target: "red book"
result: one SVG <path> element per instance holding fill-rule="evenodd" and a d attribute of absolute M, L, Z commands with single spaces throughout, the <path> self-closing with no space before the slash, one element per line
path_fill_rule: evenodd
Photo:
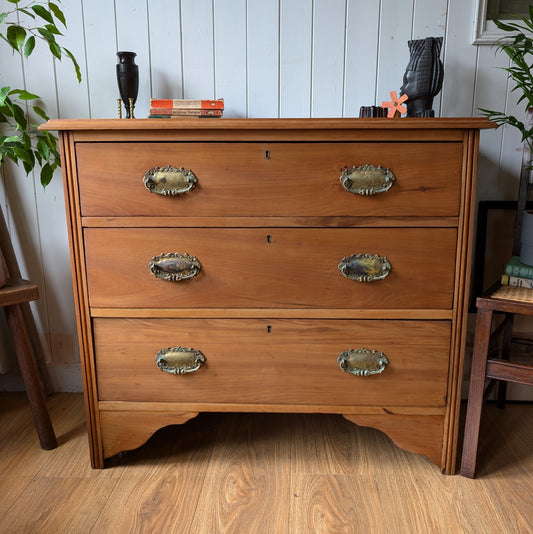
<path fill-rule="evenodd" d="M 189 109 L 224 109 L 224 99 L 212 100 L 177 99 L 152 99 L 150 101 L 150 108 L 166 108 Z"/>

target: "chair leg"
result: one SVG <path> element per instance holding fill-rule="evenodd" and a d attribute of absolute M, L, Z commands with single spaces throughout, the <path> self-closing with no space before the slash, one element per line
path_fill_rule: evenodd
<path fill-rule="evenodd" d="M 56 437 L 49 416 L 42 387 L 40 382 L 36 363 L 30 341 L 28 336 L 19 305 L 5 306 L 7 321 L 13 340 L 21 373 L 25 386 L 33 417 L 36 427 L 41 447 L 47 450 L 54 449 L 57 445 Z"/>
<path fill-rule="evenodd" d="M 480 422 L 484 394 L 488 351 L 491 331 L 492 315 L 492 310 L 480 308 L 477 312 L 469 391 L 462 456 L 461 475 L 474 479 L 475 474 Z"/>
<path fill-rule="evenodd" d="M 503 332 L 501 356 L 502 359 L 506 360 L 510 360 L 512 342 L 514 314 L 508 314 L 505 319 L 505 323 Z M 507 392 L 507 381 L 501 380 L 498 384 L 498 389 L 497 406 L 500 410 L 505 408 Z"/>

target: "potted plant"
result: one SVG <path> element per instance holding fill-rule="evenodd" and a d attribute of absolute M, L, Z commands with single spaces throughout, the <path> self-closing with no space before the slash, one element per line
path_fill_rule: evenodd
<path fill-rule="evenodd" d="M 38 118 L 48 120 L 48 116 L 38 103 L 40 96 L 27 90 L 6 86 L 0 88 L 0 166 L 7 157 L 17 165 L 21 164 L 28 175 L 37 165 L 40 169 L 40 180 L 43 187 L 49 183 L 56 168 L 60 165 L 60 161 L 56 137 L 48 131 L 41 131 L 37 129 Z M 13 8 L 0 14 L 0 37 L 12 53 L 16 53 L 26 59 L 31 55 L 38 43 L 44 43 L 48 48 L 52 56 L 60 60 L 66 56 L 72 63 L 79 81 L 81 81 L 81 71 L 73 54 L 56 40 L 62 35 L 60 29 L 66 29 L 65 17 L 58 3 L 50 1 L 41 2 L 34 0 L 24 3 L 20 0 L 7 0 Z"/>
<path fill-rule="evenodd" d="M 509 77 L 515 84 L 512 91 L 518 91 L 520 95 L 517 104 L 525 103 L 526 113 L 533 108 L 533 66 L 532 62 L 533 44 L 533 5 L 529 5 L 529 16 L 520 18 L 518 22 L 503 22 L 495 20 L 495 25 L 507 34 L 498 41 L 498 49 L 508 55 L 511 61 L 511 66 L 502 68 L 507 72 Z M 518 129 L 522 137 L 522 141 L 527 143 L 530 148 L 533 137 L 533 126 L 524 122 L 513 116 L 500 111 L 496 111 L 479 108 L 485 115 L 499 125 L 507 124 Z"/>
<path fill-rule="evenodd" d="M 529 188 L 529 177 L 533 167 L 531 153 L 533 146 L 533 5 L 529 5 L 529 13 L 527 17 L 522 17 L 516 22 L 503 22 L 495 20 L 496 26 L 507 34 L 498 41 L 498 50 L 502 51 L 509 56 L 512 65 L 503 68 L 508 74 L 509 79 L 514 83 L 512 90 L 519 93 L 517 104 L 525 104 L 525 117 L 523 121 L 513 115 L 502 112 L 480 108 L 485 115 L 499 125 L 509 125 L 519 130 L 524 146 L 522 165 L 518 197 L 519 208 L 517 212 L 512 256 L 520 255 L 523 262 L 525 257 L 521 251 L 521 240 L 533 241 L 533 216 L 524 210 Z M 524 234 L 530 226 L 532 236 L 524 238 Z M 533 255 L 528 253 L 528 265 L 533 259 Z M 526 213 L 528 218 L 524 219 Z"/>

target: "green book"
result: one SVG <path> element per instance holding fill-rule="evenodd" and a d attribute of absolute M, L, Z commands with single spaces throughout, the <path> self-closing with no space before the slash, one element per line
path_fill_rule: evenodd
<path fill-rule="evenodd" d="M 522 277 L 529 278 L 533 278 L 533 267 L 525 264 L 521 262 L 519 256 L 513 256 L 507 264 L 505 268 L 505 274 L 509 275 Z"/>

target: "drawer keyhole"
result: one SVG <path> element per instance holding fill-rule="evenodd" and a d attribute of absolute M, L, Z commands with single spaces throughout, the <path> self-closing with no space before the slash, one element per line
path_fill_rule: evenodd
<path fill-rule="evenodd" d="M 266 241 L 267 243 L 271 243 L 271 235 L 267 235 L 266 237 Z"/>
<path fill-rule="evenodd" d="M 268 325 L 267 328 L 267 333 L 268 333 L 270 334 L 272 329 L 271 325 Z"/>
<path fill-rule="evenodd" d="M 264 155 L 265 159 L 269 160 L 270 158 L 270 152 L 269 150 L 265 150 Z"/>

